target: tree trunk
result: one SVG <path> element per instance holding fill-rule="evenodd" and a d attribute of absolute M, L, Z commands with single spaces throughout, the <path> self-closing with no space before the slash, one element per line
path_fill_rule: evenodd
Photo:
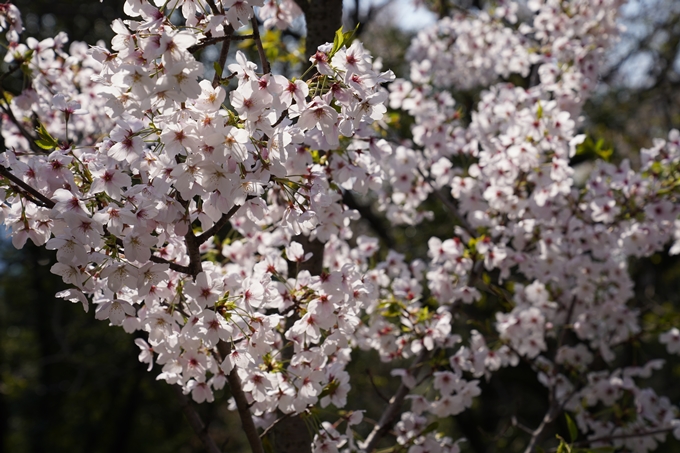
<path fill-rule="evenodd" d="M 342 0 L 295 0 L 304 12 L 307 26 L 307 30 L 305 54 L 307 59 L 317 51 L 318 46 L 328 42 L 333 42 L 335 31 L 342 26 Z M 311 448 L 313 436 L 301 416 L 290 416 L 282 419 L 273 427 L 271 439 L 276 453 L 311 453 Z M 306 252 L 313 252 L 313 257 L 308 261 L 300 264 L 298 270 L 307 270 L 313 275 L 320 275 L 322 271 L 324 244 L 317 240 L 311 241 L 307 237 L 299 236 L 293 239 L 302 244 Z M 283 413 L 279 413 L 279 417 L 284 417 Z M 288 323 L 295 322 L 289 319 Z"/>
<path fill-rule="evenodd" d="M 307 58 L 314 54 L 319 46 L 327 42 L 333 42 L 335 31 L 342 26 L 342 8 L 343 4 L 342 0 L 297 0 L 298 4 L 304 12 L 307 26 L 306 46 L 305 53 Z"/>

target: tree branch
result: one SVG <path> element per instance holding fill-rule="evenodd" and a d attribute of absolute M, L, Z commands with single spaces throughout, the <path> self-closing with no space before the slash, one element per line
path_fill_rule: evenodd
<path fill-rule="evenodd" d="M 234 205 L 227 213 L 223 214 L 221 218 L 211 227 L 196 238 L 199 246 L 205 242 L 220 231 L 242 206 L 243 205 Z M 254 197 L 247 197 L 246 200 L 253 198 Z"/>
<path fill-rule="evenodd" d="M 364 450 L 368 453 L 372 452 L 376 448 L 377 444 L 389 431 L 396 420 L 397 416 L 405 398 L 408 394 L 410 390 L 402 381 L 400 386 L 390 400 L 390 404 L 383 413 L 380 419 L 366 439 Z M 415 369 L 421 363 L 427 359 L 429 352 L 425 348 L 411 365 L 410 370 Z"/>
<path fill-rule="evenodd" d="M 237 367 L 234 367 L 227 377 L 231 392 L 235 400 L 242 426 L 246 435 L 251 448 L 252 453 L 264 453 L 261 441 L 251 415 L 248 402 L 243 391 L 240 378 L 237 373 Z M 185 243 L 190 260 L 189 269 L 190 273 L 194 278 L 203 270 L 199 247 L 200 245 L 199 238 L 195 236 L 190 224 L 185 238 Z M 232 346 L 228 343 L 220 341 L 217 346 L 219 352 L 222 357 L 226 357 L 230 352 Z M 235 213 L 239 208 L 235 206 L 229 211 Z"/>
<path fill-rule="evenodd" d="M 667 428 L 662 428 L 654 430 L 641 432 L 637 433 L 631 433 L 615 435 L 610 435 L 597 437 L 590 439 L 577 442 L 572 444 L 572 448 L 575 447 L 579 448 L 583 447 L 599 442 L 610 442 L 614 440 L 657 435 L 658 434 L 666 434 L 674 430 L 674 427 Z"/>
<path fill-rule="evenodd" d="M 253 38 L 255 41 L 261 63 L 262 69 L 262 74 L 267 74 L 271 72 L 270 65 L 266 57 L 261 40 L 259 30 L 259 26 L 256 16 L 252 16 L 251 22 L 253 29 Z"/>
<path fill-rule="evenodd" d="M 525 449 L 524 453 L 532 453 L 534 450 L 540 436 L 547 425 L 553 421 L 552 415 L 554 408 L 551 404 L 551 406 L 545 414 L 543 419 L 537 428 L 531 433 L 531 437 L 529 443 Z"/>
<path fill-rule="evenodd" d="M 25 128 L 18 120 L 14 114 L 9 104 L 6 100 L 6 94 L 5 90 L 0 87 L 0 94 L 5 102 L 6 103 L 0 103 L 0 107 L 9 117 L 12 123 L 18 128 L 20 132 L 26 139 L 29 143 L 30 150 L 38 154 L 45 154 L 45 151 L 41 149 L 36 145 L 35 140 L 36 140 Z"/>
<path fill-rule="evenodd" d="M 209 434 L 206 426 L 203 422 L 200 416 L 196 411 L 188 397 L 184 395 L 181 389 L 178 385 L 172 385 L 173 388 L 180 402 L 181 407 L 187 420 L 196 434 L 199 438 L 208 452 L 211 453 L 222 453 Z"/>
<path fill-rule="evenodd" d="M 384 220 L 375 215 L 369 206 L 366 206 L 358 203 L 350 191 L 345 190 L 343 193 L 343 201 L 349 208 L 357 210 L 360 214 L 362 219 L 366 220 L 374 231 L 385 243 L 388 248 L 394 248 L 394 240 L 390 234 L 388 226 L 385 224 Z"/>
<path fill-rule="evenodd" d="M 199 249 L 200 245 L 197 238 L 194 233 L 190 224 L 189 229 L 185 236 L 185 243 L 189 257 L 190 261 L 188 268 L 189 270 L 189 274 L 195 278 L 202 270 L 202 262 Z"/>
<path fill-rule="evenodd" d="M 474 230 L 464 217 L 460 214 L 456 206 L 437 189 L 433 185 L 430 178 L 426 176 L 420 168 L 418 168 L 418 172 L 424 179 L 432 189 L 433 193 L 448 209 L 460 225 L 470 236 L 474 237 Z"/>
<path fill-rule="evenodd" d="M 155 263 L 164 264 L 168 264 L 171 269 L 177 272 L 188 274 L 191 274 L 190 270 L 188 266 L 184 266 L 167 260 L 161 257 L 156 256 L 152 254 L 149 260 Z"/>
<path fill-rule="evenodd" d="M 243 35 L 233 34 L 233 30 L 230 26 L 225 32 L 225 36 L 205 38 L 193 45 L 187 48 L 190 53 L 194 53 L 202 49 L 207 47 L 227 40 L 234 41 L 238 41 L 245 40 L 254 38 L 252 34 Z"/>
<path fill-rule="evenodd" d="M 214 15 L 218 15 L 222 13 L 220 11 L 217 7 L 214 1 L 215 0 L 206 0 L 206 1 Z"/>
<path fill-rule="evenodd" d="M 384 401 L 389 404 L 390 402 L 382 393 L 375 383 L 371 370 L 368 367 L 366 370 L 366 374 L 368 375 L 370 382 L 377 395 Z"/>
<path fill-rule="evenodd" d="M 242 388 L 242 384 L 237 372 L 237 368 L 235 365 L 227 377 L 227 378 L 232 395 L 235 401 L 243 429 L 250 445 L 252 453 L 264 453 L 264 451 L 260 437 L 255 426 L 249 409 L 249 405 Z M 231 344 L 221 341 L 217 345 L 220 354 L 223 358 L 230 354 L 231 350 Z"/>
<path fill-rule="evenodd" d="M 223 41 L 219 56 L 217 62 L 219 66 L 219 71 L 216 69 L 212 84 L 213 88 L 217 87 L 220 83 L 228 55 L 232 34 L 230 33 L 225 36 L 225 39 Z"/>
<path fill-rule="evenodd" d="M 42 204 L 40 206 L 52 209 L 56 203 L 39 192 L 11 173 L 7 168 L 0 166 L 0 174 L 8 179 L 18 186 L 24 191 L 32 196 L 35 200 L 31 200 L 35 202 L 35 201 L 39 200 Z"/>

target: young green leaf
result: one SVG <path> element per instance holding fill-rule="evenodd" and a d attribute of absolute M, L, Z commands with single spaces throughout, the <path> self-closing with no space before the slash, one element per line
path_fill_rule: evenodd
<path fill-rule="evenodd" d="M 570 439 L 572 443 L 576 441 L 578 433 L 578 430 L 576 425 L 572 418 L 566 413 L 565 412 L 565 416 L 570 436 Z"/>

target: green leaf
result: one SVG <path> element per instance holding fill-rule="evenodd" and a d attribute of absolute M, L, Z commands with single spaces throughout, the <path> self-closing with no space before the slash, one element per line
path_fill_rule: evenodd
<path fill-rule="evenodd" d="M 328 57 L 331 58 L 344 46 L 350 46 L 353 39 L 359 26 L 358 23 L 354 30 L 347 32 L 343 32 L 343 28 L 341 26 L 335 33 L 334 40 L 332 49 Z"/>
<path fill-rule="evenodd" d="M 36 145 L 42 149 L 47 150 L 53 150 L 55 147 L 50 143 L 40 139 L 35 141 Z"/>
<path fill-rule="evenodd" d="M 36 128 L 36 132 L 38 135 L 39 139 L 35 141 L 36 145 L 43 149 L 47 150 L 51 150 L 58 147 L 59 145 L 58 141 L 47 131 L 43 124 L 39 124 Z"/>
<path fill-rule="evenodd" d="M 319 398 L 322 398 L 335 392 L 335 390 L 339 387 L 339 383 L 334 380 L 327 384 L 319 396 Z"/>
<path fill-rule="evenodd" d="M 329 55 L 329 57 L 331 57 L 341 48 L 344 43 L 345 39 L 344 35 L 342 31 L 342 27 L 341 27 L 335 31 L 334 40 L 332 49 Z"/>
<path fill-rule="evenodd" d="M 562 436 L 556 435 L 557 439 L 561 442 L 560 443 L 557 448 L 556 453 L 571 453 L 572 451 L 571 446 L 561 437 Z"/>
<path fill-rule="evenodd" d="M 223 69 L 219 62 L 217 61 L 215 61 L 213 65 L 215 71 L 218 76 L 221 77 L 223 73 Z"/>
<path fill-rule="evenodd" d="M 565 412 L 565 416 L 570 436 L 570 439 L 572 443 L 576 441 L 578 434 L 578 430 L 576 425 L 572 418 L 566 413 Z"/>

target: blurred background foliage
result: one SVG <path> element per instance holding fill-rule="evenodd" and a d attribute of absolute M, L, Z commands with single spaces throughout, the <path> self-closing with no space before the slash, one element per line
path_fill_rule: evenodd
<path fill-rule="evenodd" d="M 185 421 L 174 389 L 155 379 L 159 367 L 149 372 L 137 360 L 138 350 L 131 335 L 94 319 L 94 315 L 53 296 L 63 287 L 60 278 L 48 272 L 54 260 L 53 253 L 28 244 L 19 252 L 6 240 L 0 241 L 0 453 L 39 453 L 200 452 L 204 449 Z M 680 125 L 680 2 L 672 0 L 632 0 L 625 6 L 622 22 L 627 28 L 620 45 L 608 55 L 608 68 L 594 97 L 586 104 L 584 130 L 588 139 L 573 163 L 585 166 L 600 156 L 615 162 L 629 157 L 635 164 L 638 150 Z M 524 426 L 537 427 L 547 407 L 546 392 L 527 363 L 504 370 L 481 382 L 482 394 L 471 409 L 439 426 L 454 438 L 466 437 L 468 441 L 460 445 L 465 453 L 522 452 L 528 435 L 512 423 L 513 417 Z M 108 43 L 113 34 L 108 24 L 122 12 L 122 0 L 31 0 L 16 3 L 22 11 L 27 36 L 46 38 L 65 30 L 72 40 Z M 404 56 L 415 29 L 401 19 L 400 8 L 412 8 L 395 0 L 369 3 L 365 0 L 353 0 L 345 4 L 347 29 L 360 25 L 359 36 L 369 50 L 400 77 L 409 73 Z M 636 298 L 630 303 L 641 311 L 647 331 L 662 332 L 680 324 L 680 261 L 660 254 L 630 263 L 636 286 Z M 356 224 L 357 233 L 374 234 L 408 258 L 426 258 L 428 237 L 451 238 L 453 221 L 435 199 L 428 204 L 435 218 L 416 227 L 391 227 L 369 200 L 347 195 L 344 201 L 370 220 Z M 382 364 L 376 354 L 356 351 L 349 369 L 353 379 L 347 409 L 366 408 L 366 420 L 377 420 L 400 381 L 389 374 L 396 364 Z M 618 349 L 621 362 L 643 363 L 656 356 L 669 359 L 662 372 L 656 374 L 648 384 L 680 405 L 680 365 L 653 339 L 647 344 L 636 339 Z M 211 433 L 225 452 L 247 452 L 237 416 L 228 410 L 228 390 L 217 394 L 215 403 L 197 406 Z M 454 331 L 468 330 L 471 323 L 482 333 L 493 331 L 490 320 L 502 302 L 492 291 L 485 291 L 482 303 L 462 308 L 454 322 Z M 279 58 L 277 69 L 285 73 L 295 69 L 301 32 L 281 34 L 272 32 L 264 36 L 269 57 Z M 483 0 L 428 0 L 424 2 L 439 16 L 455 10 L 478 10 L 484 6 Z M 480 93 L 455 93 L 467 115 Z M 559 434 L 568 439 L 567 421 L 561 419 L 547 432 L 545 440 Z M 658 452 L 680 452 L 680 444 L 671 437 Z M 321 409 L 312 416 L 324 420 L 330 413 Z M 408 118 L 398 118 L 403 129 L 408 130 Z M 245 43 L 241 50 L 251 51 Z"/>

